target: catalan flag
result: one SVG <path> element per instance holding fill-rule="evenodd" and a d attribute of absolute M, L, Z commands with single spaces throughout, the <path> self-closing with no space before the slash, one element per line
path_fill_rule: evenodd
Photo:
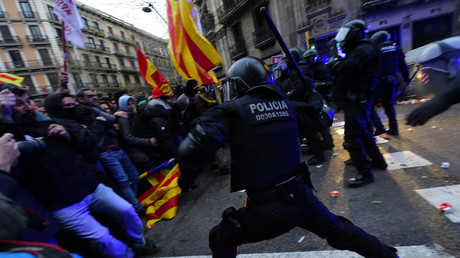
<path fill-rule="evenodd" d="M 182 190 L 178 185 L 178 178 L 180 173 L 178 163 L 171 169 L 167 169 L 170 165 L 166 164 L 164 167 L 155 171 L 150 171 L 143 173 L 140 177 L 141 179 L 145 178 L 152 186 L 138 198 L 139 202 L 147 208 L 146 214 L 147 220 L 147 227 L 150 229 L 159 221 L 163 219 L 170 219 L 176 216 L 179 197 Z"/>
<path fill-rule="evenodd" d="M 139 69 L 142 76 L 146 82 L 152 89 L 156 88 L 160 88 L 165 95 L 169 97 L 172 93 L 172 90 L 168 82 L 152 63 L 145 55 L 140 49 L 141 48 L 137 47 L 137 56 Z"/>
<path fill-rule="evenodd" d="M 200 32 L 198 28 L 200 27 L 196 11 L 191 0 L 167 0 L 167 10 L 169 37 L 169 42 L 172 61 L 177 71 L 187 80 L 194 79 L 202 84 L 208 84 L 217 83 L 217 79 L 211 69 L 221 64 L 222 60 L 216 49 L 212 45 Z M 191 16 L 193 11 L 195 19 Z"/>
<path fill-rule="evenodd" d="M 14 84 L 18 86 L 20 86 L 24 79 L 24 77 L 22 77 L 8 73 L 0 73 L 0 83 L 10 83 Z"/>

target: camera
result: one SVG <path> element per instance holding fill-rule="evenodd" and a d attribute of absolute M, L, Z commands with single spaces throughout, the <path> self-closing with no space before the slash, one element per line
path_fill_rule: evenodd
<path fill-rule="evenodd" d="M 31 139 L 33 140 L 19 141 L 15 143 L 18 148 L 18 150 L 22 152 L 27 151 L 33 151 L 41 149 L 46 148 L 46 144 L 43 139 L 43 137 L 39 137 L 35 138 Z"/>

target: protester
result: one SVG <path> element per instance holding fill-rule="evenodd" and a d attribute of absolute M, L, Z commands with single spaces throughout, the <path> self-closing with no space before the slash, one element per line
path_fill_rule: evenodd
<path fill-rule="evenodd" d="M 7 90 L 6 94 L 10 99 L 15 98 L 14 105 L 3 105 L 2 115 L 3 119 L 0 123 L 0 133 L 13 133 L 16 140 L 30 140 L 37 145 L 26 158 L 20 161 L 19 165 L 23 170 L 23 175 L 17 175 L 22 186 L 28 190 L 48 208 L 64 229 L 83 239 L 88 240 L 88 248 L 95 250 L 100 256 L 123 257 L 132 257 L 136 254 L 145 254 L 154 252 L 158 249 L 152 242 L 144 240 L 142 224 L 132 205 L 116 194 L 110 188 L 98 183 L 95 174 L 88 169 L 69 144 L 69 135 L 63 126 L 56 124 L 42 116 L 38 117 L 30 104 L 30 97 L 26 90 L 11 84 L 4 84 L 0 86 L 0 91 Z M 129 239 L 129 246 L 112 236 L 109 231 L 90 215 L 89 210 L 95 210 L 118 219 L 119 224 L 124 228 Z"/>

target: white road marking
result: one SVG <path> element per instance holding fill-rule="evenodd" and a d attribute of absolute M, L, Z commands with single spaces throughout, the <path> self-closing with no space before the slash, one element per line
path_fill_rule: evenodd
<path fill-rule="evenodd" d="M 409 168 L 414 167 L 425 166 L 433 164 L 429 161 L 415 154 L 410 151 L 403 151 L 401 152 L 396 152 L 383 154 L 384 157 L 388 166 L 387 170 L 392 170 Z"/>
<path fill-rule="evenodd" d="M 450 203 L 452 206 L 450 212 L 444 214 L 448 219 L 455 223 L 460 223 L 460 185 L 454 185 L 452 186 L 437 187 L 433 188 L 421 189 L 416 190 L 416 192 L 429 202 L 432 205 L 436 208 L 440 214 L 441 212 L 439 209 L 439 205 L 443 203 Z"/>

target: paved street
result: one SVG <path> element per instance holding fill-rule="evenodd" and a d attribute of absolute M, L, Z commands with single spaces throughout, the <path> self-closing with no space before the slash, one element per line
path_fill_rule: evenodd
<path fill-rule="evenodd" d="M 460 144 L 460 104 L 430 120 L 425 126 L 412 128 L 404 124 L 405 115 L 421 104 L 397 105 L 398 117 L 400 124 L 400 137 L 378 138 L 379 146 L 390 166 L 387 171 L 378 170 L 374 171 L 375 183 L 356 189 L 347 188 L 343 180 L 352 176 L 355 171 L 353 167 L 345 167 L 343 161 L 348 159 L 349 155 L 342 147 L 343 140 L 342 129 L 343 114 L 337 114 L 334 126 L 332 129 L 336 147 L 327 153 L 328 161 L 320 166 L 311 166 L 313 183 L 318 190 L 317 196 L 332 212 L 346 217 L 388 245 L 400 247 L 400 257 L 460 257 L 460 161 L 458 152 Z M 181 194 L 177 216 L 169 221 L 161 221 L 146 233 L 147 237 L 154 239 L 161 249 L 155 256 L 162 257 L 191 256 L 208 256 L 212 253 L 208 247 L 208 234 L 213 225 L 219 222 L 222 211 L 229 206 L 241 207 L 244 203 L 245 193 L 229 193 L 229 175 L 221 176 L 216 170 L 206 170 L 198 179 L 199 187 L 190 192 Z M 336 250 L 329 246 L 326 241 L 304 230 L 296 228 L 278 238 L 258 243 L 244 245 L 240 247 L 240 257 L 360 257 L 353 253 Z M 442 202 L 452 203 L 453 207 L 451 214 L 444 215 L 437 209 Z M 328 194 L 332 191 L 337 191 L 341 194 L 334 198 Z M 303 155 L 301 159 L 305 161 L 311 156 Z M 447 162 L 451 165 L 447 168 L 440 167 Z M 383 110 L 379 108 L 379 114 L 384 117 Z"/>

